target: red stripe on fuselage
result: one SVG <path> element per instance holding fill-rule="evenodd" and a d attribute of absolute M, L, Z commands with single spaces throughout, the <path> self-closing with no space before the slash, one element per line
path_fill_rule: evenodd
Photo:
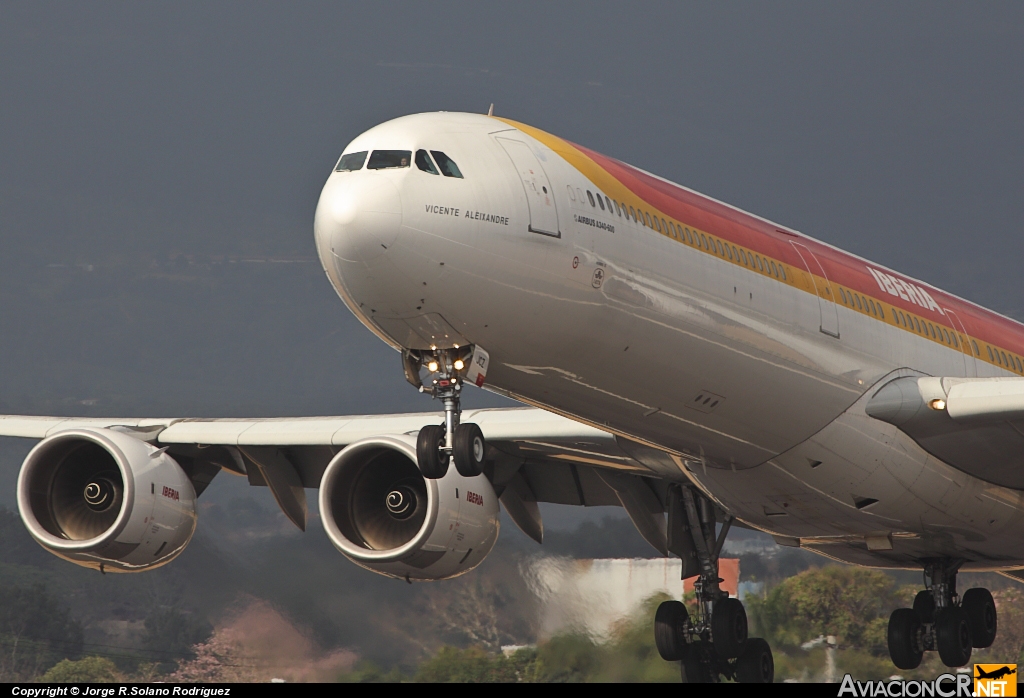
<path fill-rule="evenodd" d="M 868 270 L 868 265 L 926 289 L 940 307 L 952 310 L 965 325 L 969 336 L 1020 354 L 1024 354 L 1024 325 L 946 293 L 932 286 L 866 261 L 810 238 L 782 231 L 773 224 L 704 196 L 643 172 L 631 166 L 581 146 L 573 144 L 637 196 L 665 214 L 736 244 L 801 269 L 805 266 L 788 240 L 797 241 L 809 248 L 821 263 L 830 280 L 847 288 L 931 320 L 952 330 L 958 330 L 945 315 L 883 291 Z"/>

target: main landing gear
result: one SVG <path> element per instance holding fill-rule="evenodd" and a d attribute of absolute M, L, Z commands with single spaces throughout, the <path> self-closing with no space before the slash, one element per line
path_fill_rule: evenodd
<path fill-rule="evenodd" d="M 680 662 L 683 683 L 718 682 L 722 677 L 746 683 L 771 683 L 774 678 L 774 660 L 768 643 L 760 638 L 748 638 L 747 618 L 743 604 L 719 587 L 718 559 L 733 518 L 727 517 L 716 540 L 715 533 L 715 512 L 712 503 L 692 487 L 673 485 L 669 490 L 669 550 L 682 558 L 682 578 L 697 577 L 694 584 L 698 604 L 695 615 L 691 617 L 685 605 L 678 601 L 665 601 L 658 607 L 655 618 L 655 641 L 662 659 Z"/>
<path fill-rule="evenodd" d="M 422 475 L 428 479 L 438 479 L 444 477 L 452 459 L 458 472 L 465 477 L 473 477 L 482 474 L 485 460 L 486 441 L 477 424 L 460 422 L 461 411 L 460 396 L 463 385 L 463 376 L 472 352 L 465 349 L 439 349 L 428 353 L 407 351 L 402 354 L 407 379 L 422 391 L 429 391 L 434 398 L 442 401 L 445 412 L 445 424 L 424 426 L 420 431 L 417 440 L 417 453 L 418 465 Z M 418 375 L 424 365 L 430 373 L 431 386 L 425 386 Z"/>
<path fill-rule="evenodd" d="M 937 650 L 941 660 L 947 667 L 959 667 L 969 663 L 973 648 L 986 648 L 993 644 L 997 631 L 997 613 L 991 593 L 985 588 L 971 588 L 959 598 L 956 589 L 956 577 L 960 562 L 940 561 L 926 564 L 924 571 L 927 588 L 918 593 L 911 608 L 897 609 L 891 614 L 888 627 L 888 645 L 891 659 L 897 668 L 908 670 L 916 668 L 921 663 L 924 651 Z"/>

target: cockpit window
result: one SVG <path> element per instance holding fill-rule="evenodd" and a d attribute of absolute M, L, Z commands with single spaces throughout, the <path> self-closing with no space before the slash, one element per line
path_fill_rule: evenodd
<path fill-rule="evenodd" d="M 416 151 L 415 158 L 415 162 L 418 169 L 425 172 L 435 175 L 439 174 L 426 150 L 421 149 Z"/>
<path fill-rule="evenodd" d="M 455 162 L 449 158 L 446 154 L 440 151 L 430 151 L 442 174 L 448 177 L 463 178 L 462 174 Z"/>
<path fill-rule="evenodd" d="M 412 151 L 398 150 L 374 150 L 370 156 L 367 169 L 373 170 L 409 167 L 411 160 Z"/>
<path fill-rule="evenodd" d="M 342 155 L 336 166 L 335 171 L 339 172 L 348 171 L 356 171 L 361 169 L 366 159 L 367 151 L 359 151 L 361 152 L 350 153 Z"/>

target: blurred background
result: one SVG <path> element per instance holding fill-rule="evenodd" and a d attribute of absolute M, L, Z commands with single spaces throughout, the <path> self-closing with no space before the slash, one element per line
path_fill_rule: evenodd
<path fill-rule="evenodd" d="M 1024 318 L 1020 280 L 1024 215 L 1024 7 L 1019 4 L 625 3 L 223 3 L 0 3 L 0 413 L 117 416 L 289 416 L 430 410 L 434 406 L 404 383 L 397 355 L 358 324 L 332 292 L 314 255 L 311 220 L 321 186 L 347 141 L 379 122 L 408 113 L 437 110 L 487 112 L 521 120 L 859 254 L 1017 318 Z M 618 509 L 545 508 L 546 541 L 538 547 L 505 521 L 499 546 L 477 571 L 451 582 L 409 586 L 359 569 L 334 552 L 314 519 L 304 535 L 289 526 L 266 491 L 222 474 L 202 497 L 198 536 L 178 561 L 148 574 L 103 576 L 60 562 L 32 543 L 15 514 L 14 483 L 29 442 L 0 438 L 0 634 L 2 679 L 32 678 L 57 668 L 129 677 L 333 679 L 672 680 L 678 669 L 654 656 L 646 592 L 680 594 L 680 588 L 636 589 L 635 608 L 595 632 L 538 580 L 552 564 L 574 580 L 582 560 L 655 556 Z M 740 531 L 731 542 L 758 632 L 776 642 L 780 678 L 824 677 L 827 650 L 815 637 L 837 635 L 841 665 L 885 676 L 884 622 L 918 576 L 841 568 L 801 550 L 779 549 L 765 536 Z M 1001 606 L 1001 662 L 1020 654 L 1017 590 L 992 578 Z M 468 408 L 512 403 L 476 389 L 465 396 Z M 570 583 L 573 609 L 602 606 L 600 595 L 589 597 Z M 842 609 L 806 589 L 846 589 Z"/>

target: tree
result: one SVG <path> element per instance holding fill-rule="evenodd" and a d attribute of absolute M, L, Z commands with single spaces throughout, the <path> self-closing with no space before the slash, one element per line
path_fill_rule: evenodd
<path fill-rule="evenodd" d="M 757 598 L 748 600 L 748 610 L 757 632 L 778 647 L 794 647 L 822 635 L 835 635 L 842 646 L 862 649 L 878 655 L 886 653 L 886 632 L 888 617 L 893 609 L 909 605 L 912 599 L 912 591 L 897 585 L 891 578 L 876 570 L 851 567 L 832 566 L 808 570 L 786 580 L 771 590 L 763 600 Z"/>
<path fill-rule="evenodd" d="M 517 682 L 515 669 L 511 662 L 502 655 L 492 655 L 478 647 L 472 647 L 462 650 L 449 646 L 441 648 L 438 654 L 421 665 L 415 677 L 416 682 L 446 683 Z"/>
<path fill-rule="evenodd" d="M 123 678 L 112 661 L 104 657 L 91 656 L 77 661 L 63 660 L 51 668 L 40 678 L 40 682 L 61 683 L 105 683 L 122 681 Z"/>

